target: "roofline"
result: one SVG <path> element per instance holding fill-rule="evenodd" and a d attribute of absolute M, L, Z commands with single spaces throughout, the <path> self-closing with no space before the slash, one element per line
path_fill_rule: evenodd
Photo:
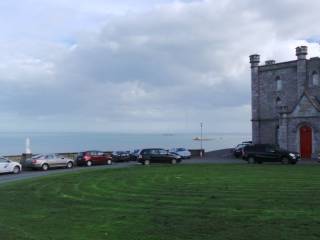
<path fill-rule="evenodd" d="M 314 102 L 309 93 L 305 90 L 299 98 L 298 100 L 291 110 L 292 111 L 288 111 L 288 115 L 289 114 L 293 113 L 296 108 L 299 104 L 303 97 L 306 96 L 309 101 L 315 109 L 319 112 L 320 112 L 320 105 L 318 105 Z"/>

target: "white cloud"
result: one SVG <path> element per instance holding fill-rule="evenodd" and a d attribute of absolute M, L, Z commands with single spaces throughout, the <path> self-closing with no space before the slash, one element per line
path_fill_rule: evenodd
<path fill-rule="evenodd" d="M 21 36 L 20 31 L 29 33 L 25 38 L 15 37 L 10 42 L 0 34 L 0 49 L 3 53 L 0 59 L 0 81 L 3 87 L 0 91 L 0 110 L 7 116 L 12 116 L 12 124 L 2 125 L 15 130 L 20 121 L 27 122 L 25 130 L 65 130 L 142 131 L 195 131 L 200 121 L 205 121 L 208 131 L 250 131 L 250 69 L 248 56 L 256 52 L 262 54 L 262 61 L 269 59 L 284 61 L 295 59 L 294 48 L 299 45 L 309 45 L 310 56 L 320 55 L 318 43 L 309 43 L 305 40 L 320 35 L 319 31 L 314 23 L 320 6 L 317 1 L 255 1 L 251 0 L 233 1 L 139 1 L 131 11 L 136 1 L 115 2 L 95 0 L 87 6 L 87 1 L 47 1 L 29 0 L 24 7 L 38 3 L 43 11 L 31 15 L 41 17 L 41 21 L 29 20 L 23 25 L 16 24 L 10 36 Z M 16 19 L 19 24 L 24 14 Z M 15 119 L 15 113 L 19 113 L 19 118 Z M 37 27 L 30 27 L 33 22 Z M 59 21 L 51 21 L 57 17 Z"/>

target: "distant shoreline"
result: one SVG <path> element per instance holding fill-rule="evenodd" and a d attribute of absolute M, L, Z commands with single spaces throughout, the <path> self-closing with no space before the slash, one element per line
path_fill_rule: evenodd
<path fill-rule="evenodd" d="M 135 134 L 131 133 L 127 134 L 122 133 L 118 134 L 102 133 L 56 133 L 12 133 L 0 134 L 0 155 L 14 155 L 25 151 L 26 138 L 30 138 L 30 147 L 32 152 L 42 153 L 61 152 L 79 152 L 89 150 L 112 151 L 125 151 L 144 148 L 152 148 L 156 147 L 161 148 L 168 149 L 180 147 L 191 149 L 201 149 L 201 141 L 194 141 L 193 139 L 199 135 L 185 133 L 181 134 L 177 133 L 172 135 L 154 134 Z M 225 133 L 211 135 L 206 133 L 202 136 L 212 141 L 202 141 L 203 148 L 208 152 L 215 150 L 233 147 L 244 141 L 250 140 L 251 135 L 243 134 L 235 134 Z"/>

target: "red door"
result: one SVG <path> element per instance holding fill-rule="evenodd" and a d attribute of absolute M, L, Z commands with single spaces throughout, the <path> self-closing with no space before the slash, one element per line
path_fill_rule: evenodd
<path fill-rule="evenodd" d="M 311 158 L 312 152 L 312 130 L 311 128 L 307 126 L 304 126 L 300 128 L 300 146 L 301 158 Z"/>

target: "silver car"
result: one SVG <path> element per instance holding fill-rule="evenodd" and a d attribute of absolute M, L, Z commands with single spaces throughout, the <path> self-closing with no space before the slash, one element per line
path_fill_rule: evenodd
<path fill-rule="evenodd" d="M 74 160 L 63 156 L 60 156 L 56 154 L 44 154 L 42 155 L 37 155 L 26 161 L 26 167 L 32 168 L 35 169 L 43 169 L 41 170 L 46 171 L 50 168 L 56 168 L 60 167 L 67 168 L 73 168 L 74 164 Z"/>

